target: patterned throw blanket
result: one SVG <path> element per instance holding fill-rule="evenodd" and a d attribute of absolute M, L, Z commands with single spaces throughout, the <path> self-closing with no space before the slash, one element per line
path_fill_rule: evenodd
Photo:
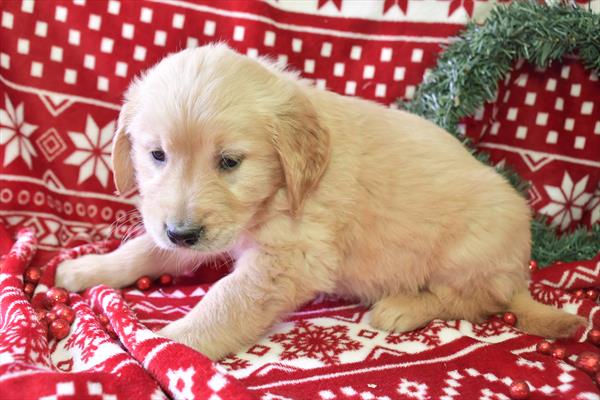
<path fill-rule="evenodd" d="M 582 296 L 579 290 L 600 289 L 600 255 L 590 261 L 557 264 L 533 273 L 530 289 L 535 299 L 587 317 L 591 324 L 574 339 L 554 344 L 555 356 L 535 350 L 542 338 L 522 334 L 497 316 L 478 326 L 464 321 L 434 321 L 421 330 L 399 335 L 370 328 L 368 309 L 348 299 L 320 296 L 276 325 L 257 343 L 215 364 L 196 351 L 155 335 L 153 330 L 186 314 L 227 270 L 227 264 L 201 267 L 194 275 L 176 278 L 171 285 L 154 284 L 150 290 L 94 288 L 68 298 L 76 316 L 68 335 L 60 341 L 47 339 L 46 327 L 36 317 L 44 305 L 45 291 L 52 286 L 55 268 L 61 259 L 113 250 L 139 221 L 134 211 L 135 192 L 116 198 L 110 170 L 110 145 L 123 92 L 131 78 L 171 51 L 219 40 L 250 56 L 269 55 L 287 62 L 320 87 L 389 104 L 399 98 L 410 98 L 441 50 L 469 19 L 484 20 L 494 2 L 480 0 L 420 0 L 116 1 L 36 1 L 4 0 L 0 6 L 0 279 L 0 399 L 159 399 L 163 398 L 232 399 L 508 399 L 513 382 L 527 381 L 533 399 L 600 399 L 594 376 L 576 367 L 576 356 L 584 351 L 600 354 L 588 337 L 600 324 L 596 291 Z M 464 122 L 465 132 L 498 163 L 510 164 L 531 182 L 531 206 L 561 230 L 600 223 L 600 85 L 597 75 L 585 70 L 574 56 L 542 72 L 520 62 L 501 85 L 497 100 Z M 42 267 L 43 274 L 31 301 L 23 292 L 23 273 L 28 266 Z M 588 5 L 599 11 L 600 0 Z"/>

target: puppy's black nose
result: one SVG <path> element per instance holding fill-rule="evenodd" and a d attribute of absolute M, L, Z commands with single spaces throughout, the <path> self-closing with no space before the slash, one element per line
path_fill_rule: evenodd
<path fill-rule="evenodd" d="M 196 227 L 192 228 L 186 227 L 182 227 L 171 225 L 167 225 L 166 230 L 167 236 L 171 242 L 179 246 L 190 247 L 197 243 L 204 231 L 204 227 Z"/>

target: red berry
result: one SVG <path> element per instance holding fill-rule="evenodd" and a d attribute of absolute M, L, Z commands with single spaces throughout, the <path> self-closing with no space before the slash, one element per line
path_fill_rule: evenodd
<path fill-rule="evenodd" d="M 505 313 L 504 313 L 502 318 L 505 323 L 509 325 L 514 326 L 516 323 L 516 319 L 517 321 L 515 314 L 511 312 L 507 312 Z"/>
<path fill-rule="evenodd" d="M 587 339 L 589 342 L 595 345 L 600 345 L 600 329 L 592 329 L 589 333 Z"/>
<path fill-rule="evenodd" d="M 55 312 L 49 311 L 51 312 L 47 312 L 45 318 L 48 323 L 50 323 L 54 321 L 58 318 Z"/>
<path fill-rule="evenodd" d="M 152 279 L 148 276 L 141 276 L 136 282 L 136 286 L 139 290 L 144 291 L 145 291 L 151 288 L 152 284 Z"/>
<path fill-rule="evenodd" d="M 107 316 L 103 314 L 99 314 L 98 317 L 100 323 L 104 326 L 107 326 L 105 325 L 109 324 L 109 320 Z"/>
<path fill-rule="evenodd" d="M 163 285 L 168 286 L 166 285 L 171 285 L 173 281 L 173 276 L 165 273 L 160 276 L 159 279 L 160 284 Z"/>
<path fill-rule="evenodd" d="M 575 298 L 575 299 L 580 300 L 584 298 L 585 297 L 585 293 L 584 290 L 580 289 L 577 289 L 573 294 Z"/>
<path fill-rule="evenodd" d="M 585 297 L 593 301 L 596 301 L 598 298 L 598 291 L 594 289 L 590 289 L 586 291 L 585 292 Z"/>
<path fill-rule="evenodd" d="M 558 347 L 555 347 L 552 353 L 553 357 L 557 359 L 564 360 L 566 357 L 567 356 L 565 347 L 560 346 L 556 346 Z"/>
<path fill-rule="evenodd" d="M 30 267 L 26 269 L 24 274 L 24 278 L 26 282 L 30 282 L 36 284 L 38 283 L 41 277 L 41 269 L 37 267 Z"/>
<path fill-rule="evenodd" d="M 53 311 L 57 316 L 60 319 L 66 320 L 69 324 L 73 323 L 75 319 L 75 311 L 70 307 L 61 303 L 56 303 L 52 309 L 52 313 Z"/>
<path fill-rule="evenodd" d="M 542 341 L 537 344 L 536 349 L 539 353 L 548 355 L 552 354 L 553 350 L 553 344 L 547 341 Z"/>
<path fill-rule="evenodd" d="M 46 298 L 48 303 L 52 308 L 56 303 L 69 304 L 69 295 L 67 290 L 63 288 L 58 287 L 54 287 L 49 289 L 46 293 Z"/>
<path fill-rule="evenodd" d="M 55 303 L 51 309 L 51 312 L 57 313 L 57 311 L 63 308 L 68 307 L 68 306 L 62 303 Z"/>
<path fill-rule="evenodd" d="M 598 386 L 600 386 L 600 372 L 596 374 L 595 377 L 595 381 Z"/>
<path fill-rule="evenodd" d="M 510 386 L 510 395 L 512 399 L 519 400 L 523 400 L 528 398 L 530 393 L 530 389 L 528 385 L 525 381 L 514 381 Z"/>
<path fill-rule="evenodd" d="M 51 335 L 58 340 L 60 340 L 64 338 L 68 335 L 70 330 L 70 326 L 68 322 L 62 319 L 57 319 L 51 323 L 49 327 Z"/>
<path fill-rule="evenodd" d="M 600 357 L 598 354 L 591 352 L 584 352 L 579 354 L 575 362 L 575 366 L 581 369 L 587 373 L 592 374 L 600 372 Z"/>
<path fill-rule="evenodd" d="M 35 290 L 36 285 L 34 283 L 28 282 L 24 284 L 23 289 L 24 293 L 29 297 L 31 297 L 33 294 Z"/>
<path fill-rule="evenodd" d="M 529 270 L 532 272 L 534 272 L 538 270 L 538 264 L 535 260 L 531 260 L 529 264 Z"/>

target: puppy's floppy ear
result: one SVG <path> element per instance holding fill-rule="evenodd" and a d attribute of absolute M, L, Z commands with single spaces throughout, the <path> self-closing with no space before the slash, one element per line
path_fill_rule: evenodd
<path fill-rule="evenodd" d="M 329 134 L 318 121 L 318 117 L 311 103 L 303 94 L 296 92 L 292 97 L 285 110 L 277 114 L 276 119 L 273 124 L 273 131 L 272 138 L 274 146 L 279 156 L 284 173 L 289 204 L 292 215 L 297 215 L 302 208 L 304 202 L 308 196 L 317 186 L 328 165 L 330 150 L 330 139 Z"/>
<path fill-rule="evenodd" d="M 129 120 L 129 106 L 126 102 L 122 107 L 118 120 L 117 128 L 112 143 L 112 162 L 115 186 L 120 195 L 132 189 L 135 185 L 135 177 L 131 154 L 131 143 L 126 132 L 126 121 Z"/>

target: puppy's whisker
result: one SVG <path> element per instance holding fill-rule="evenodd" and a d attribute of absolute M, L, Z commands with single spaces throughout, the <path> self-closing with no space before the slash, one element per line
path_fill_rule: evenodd
<path fill-rule="evenodd" d="M 118 238 L 118 232 L 123 226 L 135 224 L 139 224 L 138 220 L 141 221 L 141 215 L 137 209 L 133 209 L 123 214 L 110 224 L 108 231 L 105 238 Z M 126 231 L 126 235 L 131 228 L 130 226 Z"/>
<path fill-rule="evenodd" d="M 122 239 L 122 242 L 125 242 L 132 238 L 133 236 L 138 234 L 143 227 L 143 222 L 140 221 L 130 226 L 125 234 Z"/>
<path fill-rule="evenodd" d="M 109 225 L 107 234 L 107 238 L 109 238 L 114 237 L 116 230 L 123 224 L 127 214 L 124 214 L 115 220 Z"/>

